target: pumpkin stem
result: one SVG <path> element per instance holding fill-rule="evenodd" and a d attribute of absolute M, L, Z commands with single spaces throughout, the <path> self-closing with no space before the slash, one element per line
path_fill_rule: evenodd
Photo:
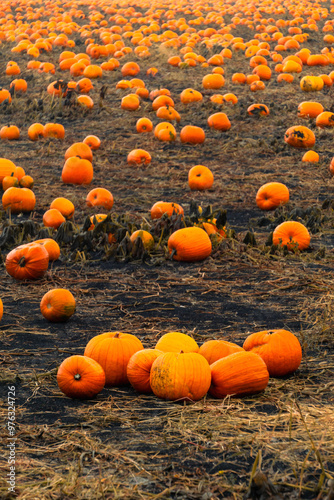
<path fill-rule="evenodd" d="M 19 261 L 18 264 L 20 267 L 24 267 L 26 262 L 25 256 L 22 256 Z"/>
<path fill-rule="evenodd" d="M 176 248 L 173 248 L 172 252 L 170 254 L 170 260 L 172 260 L 174 256 L 174 254 L 175 256 L 177 252 Z"/>
<path fill-rule="evenodd" d="M 120 333 L 118 331 L 114 336 L 114 338 L 119 338 L 120 337 Z"/>
<path fill-rule="evenodd" d="M 81 379 L 81 375 L 78 373 L 74 375 L 74 379 L 76 380 L 80 380 Z"/>

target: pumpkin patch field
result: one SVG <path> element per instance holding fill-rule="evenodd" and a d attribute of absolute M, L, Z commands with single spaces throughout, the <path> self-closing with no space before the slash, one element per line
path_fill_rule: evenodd
<path fill-rule="evenodd" d="M 334 347 L 333 335 L 334 265 L 334 37 L 334 1 L 190 1 L 59 0 L 55 1 L 3 0 L 0 6 L 0 373 L 1 417 L 0 498 L 29 500 L 140 499 L 242 500 L 291 499 L 330 500 L 334 498 Z"/>

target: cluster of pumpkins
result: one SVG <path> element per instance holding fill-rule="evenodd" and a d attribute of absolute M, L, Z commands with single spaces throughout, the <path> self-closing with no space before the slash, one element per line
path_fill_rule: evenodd
<path fill-rule="evenodd" d="M 279 329 L 252 333 L 246 339 L 242 347 L 225 340 L 208 340 L 199 347 L 193 338 L 186 334 L 178 332 L 165 333 L 158 341 L 155 348 L 144 348 L 141 342 L 135 335 L 118 332 L 108 332 L 93 337 L 87 344 L 83 355 L 76 355 L 66 358 L 59 367 L 57 374 L 58 386 L 63 393 L 71 398 L 86 399 L 94 397 L 105 387 L 118 387 L 130 384 L 140 394 L 153 394 L 159 398 L 171 401 L 198 401 L 208 393 L 215 398 L 221 399 L 229 395 L 242 396 L 258 393 L 265 389 L 270 377 L 281 377 L 292 374 L 299 367 L 302 357 L 302 351 L 298 338 L 290 331 Z"/>

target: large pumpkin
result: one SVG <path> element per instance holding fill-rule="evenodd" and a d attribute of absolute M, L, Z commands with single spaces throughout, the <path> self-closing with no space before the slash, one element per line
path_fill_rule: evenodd
<path fill-rule="evenodd" d="M 206 258 L 211 255 L 212 245 L 210 238 L 204 229 L 197 227 L 186 227 L 178 230 L 171 234 L 168 240 L 168 249 L 174 260 L 191 262 L 204 260 Z"/>
<path fill-rule="evenodd" d="M 4 158 L 0 158 L 0 186 L 2 182 L 4 177 L 13 175 L 16 167 L 14 163 L 10 160 Z"/>
<path fill-rule="evenodd" d="M 67 397 L 82 399 L 88 399 L 97 395 L 103 388 L 105 384 L 105 375 L 101 366 L 94 360 L 85 356 L 75 355 L 67 358 L 60 364 L 57 374 L 57 382 L 60 389 Z"/>
<path fill-rule="evenodd" d="M 156 358 L 152 365 L 150 375 L 150 384 L 153 392 L 157 397 L 168 400 L 183 400 L 188 399 L 196 401 L 202 398 L 207 392 L 210 386 L 211 380 L 210 366 L 204 357 L 197 353 L 167 352 Z"/>
<path fill-rule="evenodd" d="M 70 291 L 66 289 L 58 288 L 48 291 L 43 297 L 40 303 L 40 309 L 43 316 L 48 320 L 52 322 L 64 322 L 68 320 L 74 313 L 76 308 L 76 304 L 75 299 Z"/>
<path fill-rule="evenodd" d="M 312 130 L 307 127 L 303 126 L 291 126 L 285 133 L 284 139 L 286 143 L 293 147 L 300 148 L 311 148 L 315 143 L 315 136 Z"/>
<path fill-rule="evenodd" d="M 269 373 L 266 365 L 262 358 L 257 354 L 250 352 L 240 351 L 220 359 L 210 365 L 212 380 L 209 392 L 214 398 L 223 398 L 229 395 L 244 395 L 258 393 L 265 389 L 268 383 L 269 377 Z"/>
<path fill-rule="evenodd" d="M 216 361 L 220 359 L 236 352 L 239 352 L 244 350 L 243 348 L 234 343 L 223 340 L 209 340 L 202 344 L 199 349 L 198 353 L 205 357 L 210 365 Z"/>
<path fill-rule="evenodd" d="M 48 268 L 49 260 L 49 255 L 45 247 L 39 244 L 28 244 L 26 245 L 22 245 L 9 252 L 6 258 L 5 267 L 8 274 L 18 280 L 31 279 L 37 279 L 43 277 Z"/>
<path fill-rule="evenodd" d="M 309 233 L 306 227 L 302 223 L 295 221 L 287 221 L 282 223 L 276 227 L 273 233 L 273 244 L 276 245 L 282 246 L 286 245 L 289 250 L 304 250 L 309 247 L 311 238 Z"/>
<path fill-rule="evenodd" d="M 243 346 L 245 350 L 258 354 L 263 359 L 267 366 L 270 376 L 277 377 L 284 376 L 292 373 L 299 367 L 302 357 L 302 350 L 298 338 L 292 332 L 282 329 L 262 331 L 251 334 L 247 337 Z"/>
<path fill-rule="evenodd" d="M 12 213 L 30 212 L 35 208 L 36 200 L 35 196 L 32 190 L 27 188 L 9 187 L 3 194 L 2 199 L 3 209 L 10 209 Z"/>
<path fill-rule="evenodd" d="M 163 354 L 163 351 L 156 349 L 143 349 L 133 354 L 130 359 L 127 366 L 127 376 L 129 381 L 133 388 L 137 390 L 138 392 L 148 394 L 152 393 L 150 382 L 150 373 L 152 365 L 156 358 L 162 354 Z"/>
<path fill-rule="evenodd" d="M 87 159 L 78 157 L 79 156 L 73 156 L 66 159 L 62 172 L 62 180 L 64 183 L 77 184 L 79 185 L 84 184 L 90 184 L 93 178 L 93 167 L 91 162 Z"/>
<path fill-rule="evenodd" d="M 258 207 L 262 210 L 273 210 L 282 204 L 289 202 L 289 191 L 286 185 L 278 182 L 270 182 L 261 186 L 258 191 L 256 195 L 256 203 Z"/>
<path fill-rule="evenodd" d="M 133 354 L 144 348 L 141 342 L 135 335 L 118 332 L 107 332 L 96 336 L 89 341 L 85 349 L 84 355 L 93 359 L 99 363 L 105 371 L 106 377 L 106 386 L 115 386 L 124 385 L 129 383 L 127 375 L 127 364 Z"/>

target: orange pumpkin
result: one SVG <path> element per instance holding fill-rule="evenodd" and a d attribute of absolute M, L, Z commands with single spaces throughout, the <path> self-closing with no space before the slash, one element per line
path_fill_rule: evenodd
<path fill-rule="evenodd" d="M 218 112 L 220 113 L 216 113 L 209 116 L 207 121 L 210 128 L 212 128 L 216 130 L 225 131 L 229 130 L 231 128 L 231 124 L 226 114 L 222 112 Z"/>
<path fill-rule="evenodd" d="M 169 253 L 174 260 L 193 262 L 203 260 L 212 254 L 212 244 L 210 238 L 204 229 L 197 227 L 187 227 L 178 230 L 171 234 L 168 240 L 168 247 Z"/>
<path fill-rule="evenodd" d="M 91 150 L 95 150 L 99 149 L 101 145 L 101 141 L 97 136 L 93 135 L 89 135 L 84 138 L 83 143 L 88 145 L 89 146 Z"/>
<path fill-rule="evenodd" d="M 180 139 L 182 143 L 196 144 L 200 144 L 204 142 L 205 138 L 205 134 L 204 130 L 200 127 L 191 125 L 186 125 L 188 126 L 183 127 L 180 133 Z"/>
<path fill-rule="evenodd" d="M 184 352 L 199 352 L 199 347 L 195 340 L 190 336 L 186 334 L 179 332 L 170 332 L 165 334 L 160 338 L 154 348 L 164 352 L 180 352 L 181 350 Z"/>
<path fill-rule="evenodd" d="M 87 206 L 91 207 L 95 206 L 98 207 L 102 207 L 106 209 L 107 210 L 111 210 L 111 209 L 113 205 L 114 201 L 112 193 L 108 190 L 104 188 L 94 188 L 94 189 L 90 191 L 87 195 L 86 200 Z"/>
<path fill-rule="evenodd" d="M 73 156 L 68 158 L 65 162 L 62 172 L 62 181 L 67 184 L 79 184 L 77 185 L 85 184 L 87 185 L 91 183 L 94 174 L 93 169 L 92 163 L 88 160 L 77 156 Z"/>
<path fill-rule="evenodd" d="M 16 166 L 15 165 L 12 161 L 5 158 L 0 158 L 0 183 L 2 183 L 4 177 L 6 176 L 10 176 L 14 174 Z"/>
<path fill-rule="evenodd" d="M 40 123 L 33 123 L 33 124 L 29 126 L 28 131 L 27 131 L 29 139 L 33 141 L 37 141 L 39 139 L 44 137 L 44 126 Z"/>
<path fill-rule="evenodd" d="M 242 350 L 222 358 L 210 365 L 212 379 L 209 393 L 214 397 L 220 399 L 224 398 L 228 395 L 233 395 L 240 396 L 257 393 L 263 391 L 267 386 L 269 379 L 269 373 L 266 365 L 262 358 L 257 354 Z"/>
<path fill-rule="evenodd" d="M 127 159 L 128 164 L 136 166 L 137 165 L 147 165 L 152 162 L 151 161 L 151 155 L 146 151 L 142 149 L 134 149 L 128 154 Z"/>
<path fill-rule="evenodd" d="M 300 148 L 307 148 L 312 147 L 315 143 L 315 136 L 312 130 L 307 127 L 303 126 L 291 126 L 285 133 L 284 139 L 286 143 L 293 147 Z"/>
<path fill-rule="evenodd" d="M 18 127 L 14 125 L 7 125 L 9 126 L 5 126 L 1 127 L 0 132 L 0 137 L 1 139 L 14 140 L 18 140 L 20 137 L 20 131 Z"/>
<path fill-rule="evenodd" d="M 60 211 L 54 208 L 46 211 L 43 215 L 43 224 L 47 227 L 51 227 L 55 229 L 58 229 L 62 223 L 64 223 L 66 219 L 65 218 L 61 213 Z"/>
<path fill-rule="evenodd" d="M 36 200 L 35 196 L 32 190 L 27 188 L 9 187 L 3 194 L 2 199 L 3 209 L 10 209 L 12 213 L 31 212 L 35 208 Z"/>
<path fill-rule="evenodd" d="M 57 376 L 57 382 L 60 390 L 68 397 L 82 399 L 90 399 L 97 395 L 103 388 L 105 384 L 105 374 L 103 368 L 94 360 L 85 356 L 75 355 L 67 358 L 62 362 L 58 369 Z"/>
<path fill-rule="evenodd" d="M 60 255 L 60 248 L 58 244 L 54 239 L 50 238 L 44 238 L 42 239 L 36 240 L 33 242 L 29 243 L 30 245 L 34 244 L 38 244 L 44 246 L 44 247 L 47 251 L 49 255 L 49 260 L 50 262 L 58 259 Z"/>
<path fill-rule="evenodd" d="M 28 245 L 22 245 L 9 252 L 6 258 L 5 266 L 8 274 L 18 280 L 31 279 L 37 279 L 43 277 L 48 269 L 49 259 L 49 255 L 44 246 L 38 244 Z"/>
<path fill-rule="evenodd" d="M 300 117 L 309 119 L 310 118 L 315 118 L 323 112 L 325 110 L 324 109 L 321 103 L 310 101 L 303 101 L 305 102 L 301 102 L 298 106 L 298 116 Z"/>
<path fill-rule="evenodd" d="M 127 375 L 127 365 L 132 355 L 136 352 L 143 349 L 142 343 L 135 335 L 118 332 L 108 332 L 96 336 L 89 341 L 85 349 L 84 355 L 93 359 L 99 363 L 105 371 L 106 377 L 106 386 L 117 386 L 124 385 L 129 383 Z"/>
<path fill-rule="evenodd" d="M 262 210 L 273 210 L 282 204 L 289 202 L 289 191 L 287 187 L 283 184 L 278 182 L 271 182 L 267 183 L 260 187 L 256 195 L 256 203 L 258 207 Z"/>
<path fill-rule="evenodd" d="M 210 365 L 216 361 L 231 354 L 244 350 L 243 348 L 234 343 L 223 340 L 209 340 L 202 344 L 199 349 L 198 353 L 205 357 Z"/>
<path fill-rule="evenodd" d="M 209 189 L 212 187 L 214 180 L 214 176 L 209 168 L 202 165 L 196 165 L 189 170 L 188 175 L 188 180 L 189 186 L 191 190 L 204 190 Z"/>
<path fill-rule="evenodd" d="M 174 214 L 179 214 L 183 215 L 185 213 L 184 212 L 183 208 L 179 204 L 171 202 L 167 202 L 159 201 L 154 204 L 151 209 L 151 218 L 153 219 L 157 219 L 162 217 L 165 213 L 170 217 Z"/>
<path fill-rule="evenodd" d="M 288 375 L 297 370 L 301 362 L 302 356 L 302 350 L 298 339 L 292 332 L 282 329 L 262 331 L 248 335 L 242 347 L 247 351 L 258 354 L 263 359 L 267 366 L 270 376 L 277 377 Z"/>
<path fill-rule="evenodd" d="M 147 231 L 143 230 L 140 229 L 133 232 L 130 237 L 131 242 L 134 243 L 138 237 L 142 240 L 144 248 L 147 250 L 151 250 L 153 248 L 154 244 L 154 239 L 152 235 Z"/>
<path fill-rule="evenodd" d="M 48 321 L 53 322 L 64 322 L 68 320 L 74 313 L 76 308 L 76 303 L 74 298 L 72 294 L 69 290 L 60 288 L 56 288 L 48 291 L 43 297 L 40 303 L 40 309 L 42 314 Z"/>
<path fill-rule="evenodd" d="M 273 244 L 281 246 L 286 245 L 289 250 L 303 250 L 309 247 L 311 238 L 309 233 L 306 227 L 302 223 L 294 221 L 287 221 L 282 223 L 276 227 L 273 233 Z"/>
<path fill-rule="evenodd" d="M 74 204 L 69 200 L 66 198 L 61 197 L 54 199 L 50 205 L 50 209 L 57 209 L 65 218 L 69 219 L 73 217 L 75 209 Z"/>
<path fill-rule="evenodd" d="M 91 149 L 88 144 L 81 142 L 76 142 L 78 143 L 74 143 L 66 150 L 65 155 L 65 160 L 69 159 L 68 158 L 76 156 L 80 158 L 85 159 L 91 162 L 92 162 L 93 158 L 92 150 Z"/>
<path fill-rule="evenodd" d="M 130 359 L 127 366 L 127 376 L 130 383 L 134 389 L 141 393 L 148 394 L 152 393 L 150 382 L 150 373 L 152 365 L 156 358 L 164 353 L 160 350 L 154 349 L 143 349 L 133 354 Z"/>

